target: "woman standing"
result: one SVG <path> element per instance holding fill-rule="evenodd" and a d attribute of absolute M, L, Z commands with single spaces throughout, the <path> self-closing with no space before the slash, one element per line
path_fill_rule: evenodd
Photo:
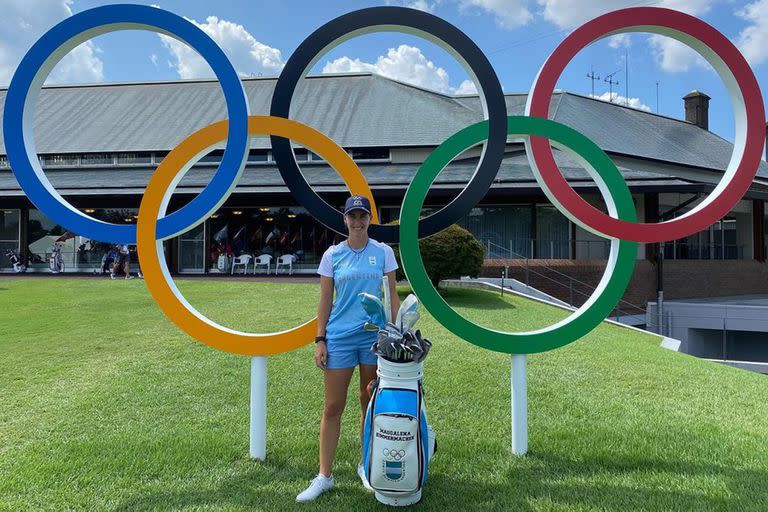
<path fill-rule="evenodd" d="M 360 436 L 362 440 L 363 422 L 368 403 L 367 384 L 376 377 L 376 355 L 370 350 L 377 333 L 363 331 L 363 325 L 369 318 L 362 306 L 359 294 L 364 292 L 381 298 L 382 276 L 387 275 L 391 302 L 391 318 L 395 318 L 399 307 L 399 300 L 396 290 L 395 271 L 398 267 L 391 247 L 367 237 L 371 218 L 371 207 L 368 198 L 354 195 L 345 201 L 344 220 L 349 236 L 346 241 L 328 248 L 322 258 L 318 271 L 321 276 L 321 290 L 318 311 L 318 335 L 316 339 L 315 364 L 324 371 L 324 407 L 320 429 L 319 472 L 308 488 L 296 497 L 299 502 L 311 501 L 333 486 L 332 465 L 339 438 L 341 418 L 346 402 L 347 391 L 355 366 L 359 366 L 361 415 Z M 366 488 L 370 490 L 360 462 L 357 472 Z"/>

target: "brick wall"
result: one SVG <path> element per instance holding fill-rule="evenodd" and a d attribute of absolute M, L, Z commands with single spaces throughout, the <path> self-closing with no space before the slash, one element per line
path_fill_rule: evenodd
<path fill-rule="evenodd" d="M 665 299 L 697 298 L 752 294 L 768 294 L 768 264 L 750 260 L 664 260 L 664 285 Z M 606 262 L 601 260 L 528 260 L 527 280 L 530 285 L 562 300 L 580 305 L 586 300 L 603 275 Z M 651 261 L 638 260 L 631 280 L 623 299 L 627 303 L 645 308 L 647 302 L 657 300 L 657 268 Z M 526 260 L 486 260 L 481 273 L 483 277 L 500 277 L 505 264 L 509 266 L 509 276 L 526 283 Z M 622 312 L 635 313 L 629 305 L 623 304 L 621 308 Z"/>

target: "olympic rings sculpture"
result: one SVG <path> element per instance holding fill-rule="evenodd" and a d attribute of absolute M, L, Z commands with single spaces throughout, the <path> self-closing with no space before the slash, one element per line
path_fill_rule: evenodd
<path fill-rule="evenodd" d="M 269 116 L 250 116 L 247 99 L 238 75 L 219 47 L 196 25 L 170 12 L 154 7 L 121 4 L 95 8 L 73 15 L 44 34 L 25 55 L 13 77 L 7 93 L 3 121 L 4 137 L 9 163 L 21 187 L 36 207 L 68 230 L 103 242 L 136 243 L 148 289 L 166 315 L 183 331 L 213 348 L 244 355 L 275 355 L 310 343 L 316 331 L 316 318 L 294 329 L 270 334 L 243 333 L 216 324 L 193 308 L 177 290 L 162 256 L 162 242 L 200 224 L 228 199 L 245 167 L 251 135 L 270 135 L 278 171 L 298 202 L 326 226 L 343 234 L 342 214 L 317 195 L 304 178 L 289 143 L 292 139 L 324 157 L 341 176 L 352 192 L 374 198 L 360 170 L 343 149 L 322 133 L 290 119 L 291 100 L 303 76 L 329 49 L 357 35 L 377 31 L 401 31 L 422 36 L 446 50 L 460 62 L 477 86 L 486 120 L 463 129 L 436 148 L 418 170 L 404 197 L 400 226 L 381 226 L 373 208 L 371 235 L 381 241 L 400 244 L 403 267 L 412 288 L 426 309 L 451 332 L 480 347 L 507 353 L 533 353 L 554 349 L 579 339 L 603 321 L 623 295 L 634 268 L 638 242 L 656 243 L 684 237 L 708 227 L 729 212 L 750 187 L 762 158 L 765 110 L 759 85 L 744 57 L 724 35 L 695 17 L 664 8 L 638 7 L 613 11 L 585 23 L 566 38 L 544 63 L 528 95 L 525 116 L 507 117 L 505 99 L 496 74 L 480 49 L 461 30 L 432 14 L 401 7 L 373 7 L 345 14 L 320 27 L 299 45 L 277 80 Z M 80 212 L 60 196 L 47 179 L 38 161 L 31 127 L 41 85 L 55 65 L 73 48 L 96 35 L 123 29 L 141 29 L 167 34 L 192 47 L 208 62 L 221 84 L 229 118 L 195 132 L 171 151 L 152 176 L 142 199 L 136 226 L 105 223 Z M 550 101 L 557 79 L 569 61 L 585 46 L 607 36 L 639 30 L 672 37 L 699 52 L 720 75 L 731 99 L 736 122 L 734 152 L 721 182 L 707 199 L 680 218 L 655 224 L 638 223 L 631 194 L 619 171 L 607 155 L 589 139 L 570 128 L 547 119 Z M 547 328 L 525 333 L 508 333 L 481 327 L 460 316 L 439 295 L 428 278 L 419 251 L 418 239 L 438 232 L 464 216 L 487 192 L 503 159 L 507 136 L 524 137 L 527 158 L 536 179 L 551 202 L 575 224 L 612 241 L 606 270 L 593 296 L 569 317 Z M 421 207 L 432 182 L 454 157 L 478 143 L 485 144 L 475 172 L 465 189 L 449 204 L 428 218 L 419 219 Z M 206 188 L 187 205 L 166 217 L 167 205 L 179 181 L 198 160 L 224 139 L 227 145 L 220 165 Z M 607 216 L 587 203 L 570 187 L 555 163 L 550 145 L 571 153 L 594 178 L 609 210 Z"/>

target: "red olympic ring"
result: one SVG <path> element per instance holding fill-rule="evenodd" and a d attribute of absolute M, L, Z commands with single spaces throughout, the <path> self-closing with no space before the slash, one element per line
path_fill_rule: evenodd
<path fill-rule="evenodd" d="M 610 12 L 586 23 L 577 29 L 560 44 L 545 62 L 533 84 L 526 108 L 526 115 L 548 119 L 550 100 L 558 79 L 565 67 L 580 50 L 600 38 L 634 30 L 647 31 L 672 37 L 697 50 L 717 71 L 729 92 L 735 116 L 735 134 L 734 151 L 723 178 L 710 195 L 693 210 L 676 219 L 658 223 L 635 223 L 618 220 L 603 213 L 581 198 L 569 185 L 557 166 L 548 139 L 532 136 L 526 146 L 529 162 L 537 180 L 550 200 L 573 221 L 591 232 L 613 238 L 650 243 L 679 239 L 705 229 L 726 215 L 742 198 L 749 188 L 757 172 L 763 151 L 765 109 L 758 83 L 749 65 L 736 47 L 723 35 L 706 23 L 692 16 L 668 9 L 649 7 L 639 7 Z"/>

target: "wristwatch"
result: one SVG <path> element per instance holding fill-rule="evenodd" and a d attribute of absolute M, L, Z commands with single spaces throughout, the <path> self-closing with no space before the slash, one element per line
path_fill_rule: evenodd
<path fill-rule="evenodd" d="M 322 335 L 321 336 L 317 336 L 315 339 L 315 343 L 324 342 L 326 341 L 326 336 Z"/>

